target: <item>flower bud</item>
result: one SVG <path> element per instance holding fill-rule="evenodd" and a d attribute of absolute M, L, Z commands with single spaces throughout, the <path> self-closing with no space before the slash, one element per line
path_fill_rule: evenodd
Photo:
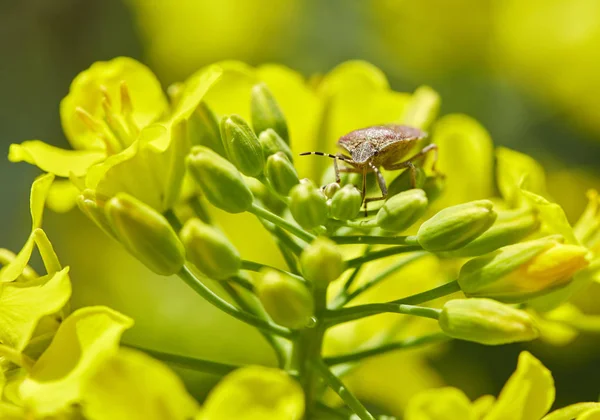
<path fill-rule="evenodd" d="M 241 267 L 241 257 L 238 251 L 224 234 L 215 228 L 203 222 L 196 218 L 192 218 L 186 222 L 180 233 L 181 240 L 184 245 L 187 259 L 202 272 L 210 278 L 218 280 L 224 280 L 229 278 L 237 273 Z"/>
<path fill-rule="evenodd" d="M 274 270 L 267 270 L 262 277 L 257 283 L 256 288 L 256 293 L 266 312 L 276 323 L 285 327 L 293 329 L 297 329 L 302 328 L 309 324 L 314 310 L 314 302 L 312 296 L 307 287 L 297 280 L 278 271 Z"/>
<path fill-rule="evenodd" d="M 186 160 L 191 174 L 203 193 L 210 202 L 217 207 L 230 213 L 238 213 L 246 211 L 251 207 L 253 199 L 253 195 L 235 166 L 224 158 L 208 148 L 203 146 L 194 146 Z"/>
<path fill-rule="evenodd" d="M 414 224 L 425 212 L 427 208 L 428 201 L 424 191 L 420 189 L 411 189 L 400 193 L 387 200 L 377 214 L 376 221 L 377 225 L 382 229 L 393 232 L 400 232 L 405 230 Z"/>
<path fill-rule="evenodd" d="M 323 237 L 319 237 L 312 242 L 309 246 L 305 248 L 300 257 L 302 271 L 306 279 L 313 282 L 316 286 L 325 287 L 331 282 L 338 278 L 343 272 L 345 268 L 344 260 L 337 245 L 332 241 Z"/>
<path fill-rule="evenodd" d="M 220 129 L 225 150 L 229 159 L 239 170 L 243 174 L 247 176 L 254 177 L 261 175 L 263 172 L 265 161 L 262 148 L 255 134 L 243 118 L 237 115 L 222 118 Z"/>
<path fill-rule="evenodd" d="M 526 214 L 522 210 L 514 211 L 510 211 L 500 214 L 494 225 L 480 236 L 463 247 L 454 251 L 449 252 L 444 256 L 455 257 L 470 257 L 483 255 L 502 247 L 516 243 L 535 231 L 539 228 L 540 222 L 537 216 L 528 209 Z"/>
<path fill-rule="evenodd" d="M 283 196 L 287 196 L 292 188 L 300 182 L 295 168 L 283 152 L 277 152 L 269 157 L 267 160 L 266 169 L 266 176 L 269 183 L 277 193 Z"/>
<path fill-rule="evenodd" d="M 258 138 L 262 148 L 265 159 L 267 159 L 271 155 L 278 152 L 283 152 L 288 158 L 293 163 L 293 155 L 291 150 L 288 144 L 272 129 L 268 129 L 262 132 L 261 132 Z"/>
<path fill-rule="evenodd" d="M 492 202 L 488 200 L 479 200 L 446 208 L 442 210 L 421 225 L 417 234 L 417 238 L 419 243 L 425 250 L 434 252 L 455 250 L 464 246 L 482 234 L 491 227 L 495 220 L 497 215 L 492 208 L 493 206 Z"/>
<path fill-rule="evenodd" d="M 424 169 L 420 166 L 415 168 L 415 185 L 412 184 L 412 171 L 408 169 L 404 171 L 399 175 L 389 184 L 388 189 L 388 196 L 393 196 L 403 191 L 406 191 L 415 188 L 422 188 L 424 184 L 426 179 L 426 175 Z"/>
<path fill-rule="evenodd" d="M 457 299 L 446 302 L 442 309 L 438 322 L 444 333 L 453 338 L 475 342 L 487 345 L 498 345 L 516 342 L 535 340 L 539 335 L 539 330 L 532 317 L 526 312 L 501 303 L 491 299 Z"/>
<path fill-rule="evenodd" d="M 463 266 L 458 277 L 458 282 L 462 290 L 467 296 L 480 297 L 487 297 L 506 302 L 522 302 L 568 284 L 575 273 L 586 267 L 589 263 L 586 257 L 588 252 L 584 247 L 563 244 L 557 241 L 556 237 L 549 237 L 507 246 L 487 255 L 472 259 Z"/>
<path fill-rule="evenodd" d="M 274 130 L 288 145 L 289 143 L 289 137 L 287 124 L 284 116 L 275 99 L 265 83 L 259 83 L 252 88 L 251 99 L 251 106 L 252 124 L 255 132 L 259 134 L 270 128 Z"/>
<path fill-rule="evenodd" d="M 340 184 L 336 182 L 332 182 L 322 187 L 322 191 L 328 199 L 334 198 L 333 197 L 341 188 Z"/>
<path fill-rule="evenodd" d="M 200 145 L 205 146 L 216 152 L 223 157 L 227 157 L 221 136 L 218 119 L 205 102 L 201 102 L 188 120 L 188 133 L 190 141 L 192 145 Z"/>
<path fill-rule="evenodd" d="M 299 225 L 306 229 L 312 229 L 325 223 L 327 219 L 328 208 L 325 195 L 309 181 L 310 182 L 302 182 L 294 187 L 290 192 L 290 210 L 293 217 Z"/>
<path fill-rule="evenodd" d="M 431 203 L 439 198 L 443 193 L 446 182 L 445 176 L 437 174 L 439 175 L 429 176 L 425 179 L 422 188 L 425 192 L 428 199 L 429 203 Z"/>
<path fill-rule="evenodd" d="M 77 197 L 76 201 L 78 206 L 83 213 L 106 233 L 110 236 L 115 237 L 112 228 L 109 223 L 104 210 L 105 201 L 97 198 L 94 190 L 86 189 Z"/>
<path fill-rule="evenodd" d="M 177 273 L 182 267 L 185 260 L 183 247 L 176 234 L 164 217 L 150 206 L 124 193 L 119 193 L 105 204 L 105 213 L 109 223 L 118 240 L 139 260 L 151 270 L 158 274 L 167 276 Z"/>
<path fill-rule="evenodd" d="M 347 184 L 333 195 L 333 196 L 329 202 L 330 213 L 331 217 L 340 220 L 352 220 L 359 214 L 363 199 L 360 191 L 355 187 L 353 185 Z"/>

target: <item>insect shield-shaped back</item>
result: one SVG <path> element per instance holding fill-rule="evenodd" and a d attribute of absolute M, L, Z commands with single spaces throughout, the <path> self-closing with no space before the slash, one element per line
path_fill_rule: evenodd
<path fill-rule="evenodd" d="M 416 128 L 403 125 L 396 125 L 390 124 L 369 127 L 353 131 L 343 136 L 339 139 L 337 144 L 351 155 L 353 162 L 359 164 L 364 164 L 369 161 L 378 166 L 398 161 L 402 159 L 413 147 L 416 142 L 426 136 L 426 133 Z"/>

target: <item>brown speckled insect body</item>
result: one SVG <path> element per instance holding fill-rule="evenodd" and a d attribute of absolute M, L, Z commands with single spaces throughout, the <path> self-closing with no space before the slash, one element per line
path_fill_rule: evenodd
<path fill-rule="evenodd" d="M 421 157 L 431 151 L 437 151 L 437 146 L 433 144 L 428 145 L 408 159 L 402 160 L 407 154 L 411 152 L 417 142 L 426 137 L 426 133 L 417 128 L 403 125 L 387 124 L 389 125 L 378 125 L 352 131 L 339 139 L 337 144 L 350 155 L 339 153 L 335 155 L 319 152 L 305 152 L 300 155 L 308 155 L 312 154 L 329 157 L 334 159 L 336 182 L 340 182 L 340 172 L 350 172 L 361 173 L 363 178 L 362 189 L 363 200 L 365 204 L 371 201 L 384 200 L 387 196 L 387 186 L 379 168 L 382 167 L 387 170 L 393 170 L 407 168 L 411 171 L 411 180 L 414 188 L 415 183 L 416 169 L 412 161 Z M 374 172 L 383 196 L 366 198 L 366 175 L 370 172 Z M 347 163 L 350 167 L 338 168 L 338 160 Z"/>

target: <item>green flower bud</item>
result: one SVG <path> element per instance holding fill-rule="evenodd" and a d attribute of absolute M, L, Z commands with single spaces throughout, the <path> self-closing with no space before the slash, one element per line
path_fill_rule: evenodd
<path fill-rule="evenodd" d="M 312 296 L 307 287 L 297 280 L 278 271 L 274 270 L 267 270 L 262 277 L 257 283 L 256 288 L 256 293 L 266 312 L 276 323 L 285 327 L 293 329 L 297 329 L 302 328 L 309 324 L 314 311 L 314 302 Z"/>
<path fill-rule="evenodd" d="M 229 160 L 246 176 L 256 177 L 262 174 L 264 168 L 265 160 L 262 148 L 255 134 L 243 118 L 237 115 L 222 118 L 220 128 L 224 146 Z"/>
<path fill-rule="evenodd" d="M 422 188 L 425 192 L 427 196 L 429 203 L 431 203 L 439 198 L 443 192 L 445 186 L 446 180 L 445 176 L 441 175 L 434 176 L 428 176 L 425 180 Z"/>
<path fill-rule="evenodd" d="M 330 199 L 341 189 L 341 185 L 340 184 L 336 182 L 332 182 L 323 187 L 323 192 L 328 199 Z"/>
<path fill-rule="evenodd" d="M 287 124 L 285 118 L 274 97 L 265 83 L 259 83 L 252 88 L 251 99 L 251 106 L 252 124 L 255 132 L 259 134 L 270 128 L 274 130 L 287 144 L 290 144 Z"/>
<path fill-rule="evenodd" d="M 325 287 L 340 276 L 345 269 L 344 260 L 337 245 L 332 241 L 324 237 L 320 237 L 315 240 L 307 247 L 303 251 L 300 258 L 302 271 L 306 279 L 313 282 L 316 286 Z"/>
<path fill-rule="evenodd" d="M 267 180 L 275 191 L 282 196 L 287 196 L 292 188 L 300 182 L 295 168 L 283 152 L 278 152 L 267 158 L 266 171 Z"/>
<path fill-rule="evenodd" d="M 452 257 L 471 257 L 483 255 L 505 246 L 513 244 L 518 242 L 538 229 L 540 225 L 538 217 L 528 209 L 525 214 L 522 210 L 500 213 L 494 225 L 480 236 L 465 246 L 455 251 L 448 252 L 445 256 Z"/>
<path fill-rule="evenodd" d="M 113 231 L 104 212 L 105 200 L 102 200 L 97 197 L 94 190 L 86 189 L 76 199 L 77 204 L 81 211 L 99 227 L 106 233 L 116 239 Z"/>
<path fill-rule="evenodd" d="M 404 171 L 399 175 L 389 184 L 388 189 L 388 196 L 393 196 L 403 191 L 406 191 L 415 188 L 423 188 L 423 186 L 427 177 L 423 168 L 421 167 L 416 167 L 415 176 L 415 186 L 412 185 L 411 173 L 412 171 L 408 169 Z"/>
<path fill-rule="evenodd" d="M 327 221 L 327 216 L 328 210 L 326 197 L 321 190 L 317 188 L 310 182 L 302 182 L 294 187 L 290 192 L 290 210 L 293 217 L 299 225 L 306 229 L 312 229 L 323 224 Z"/>
<path fill-rule="evenodd" d="M 532 317 L 526 312 L 501 303 L 491 299 L 457 299 L 446 302 L 443 307 L 438 321 L 441 328 L 448 336 L 458 339 L 466 340 L 488 345 L 498 345 L 516 342 L 535 340 L 539 335 L 539 331 Z"/>
<path fill-rule="evenodd" d="M 185 259 L 185 251 L 177 235 L 163 216 L 151 207 L 125 193 L 119 193 L 105 204 L 105 213 L 109 223 L 118 240 L 139 260 L 151 270 L 158 274 L 167 276 L 177 273 L 183 266 Z"/>
<path fill-rule="evenodd" d="M 216 152 L 223 157 L 227 157 L 221 136 L 218 119 L 205 102 L 201 102 L 188 120 L 188 134 L 192 145 L 200 145 L 205 146 Z"/>
<path fill-rule="evenodd" d="M 337 192 L 334 195 L 330 202 L 330 213 L 333 218 L 340 220 L 352 220 L 359 214 L 363 201 L 361 192 L 357 188 L 352 185 L 347 184 Z"/>
<path fill-rule="evenodd" d="M 467 296 L 482 297 L 487 297 L 506 302 L 523 302 L 540 295 L 566 285 L 571 281 L 572 276 L 589 264 L 587 257 L 588 251 L 585 247 L 568 244 L 563 244 L 558 241 L 556 235 L 504 247 L 492 253 L 470 260 L 462 267 L 458 277 L 458 282 L 462 290 Z"/>
<path fill-rule="evenodd" d="M 225 280 L 238 273 L 241 267 L 241 257 L 238 251 L 224 234 L 216 228 L 204 223 L 195 217 L 186 222 L 180 233 L 181 240 L 184 245 L 187 259 L 202 272 L 209 277 L 218 280 Z"/>
<path fill-rule="evenodd" d="M 417 238 L 419 243 L 425 250 L 434 252 L 454 250 L 464 246 L 485 232 L 494 222 L 497 216 L 493 209 L 493 203 L 488 200 L 479 200 L 446 208 L 442 210 L 421 225 L 417 234 Z"/>
<path fill-rule="evenodd" d="M 210 202 L 217 207 L 230 213 L 238 213 L 246 211 L 251 207 L 253 199 L 253 195 L 235 166 L 215 152 L 204 146 L 194 146 L 186 160 L 189 169 L 191 174 L 203 193 Z"/>
<path fill-rule="evenodd" d="M 411 189 L 400 193 L 392 197 L 385 202 L 382 208 L 378 211 L 376 219 L 377 226 L 387 231 L 398 232 L 405 230 L 414 224 L 425 212 L 427 208 L 428 201 L 424 191 L 420 189 Z"/>
<path fill-rule="evenodd" d="M 278 152 L 283 152 L 288 158 L 293 163 L 293 155 L 291 150 L 288 144 L 272 129 L 268 129 L 262 132 L 261 132 L 258 138 L 262 148 L 265 159 L 267 159 L 271 155 Z"/>
<path fill-rule="evenodd" d="M 264 184 L 260 181 L 254 178 L 246 178 L 245 181 L 252 193 L 256 200 L 258 200 L 268 209 L 277 214 L 281 214 L 286 208 L 286 203 L 273 192 Z M 267 222 L 263 220 L 263 223 Z"/>

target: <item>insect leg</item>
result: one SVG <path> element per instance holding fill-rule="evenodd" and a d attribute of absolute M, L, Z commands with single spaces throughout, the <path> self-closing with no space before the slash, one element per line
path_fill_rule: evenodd
<path fill-rule="evenodd" d="M 387 188 L 385 180 L 378 168 L 371 163 L 369 163 L 369 165 L 376 175 L 378 184 L 382 193 L 381 197 L 366 198 L 364 202 L 370 202 L 374 201 L 385 200 L 387 197 Z"/>
<path fill-rule="evenodd" d="M 364 206 L 365 216 L 365 218 L 368 214 L 366 197 L 366 184 L 367 178 L 366 180 L 367 173 L 366 166 L 362 171 L 362 194 Z"/>
<path fill-rule="evenodd" d="M 342 181 L 339 174 L 340 172 L 338 165 L 338 160 L 340 160 L 351 164 L 353 163 L 352 159 L 343 155 L 339 153 L 335 155 L 327 153 L 319 152 L 304 152 L 299 154 L 302 156 L 309 155 L 317 155 L 327 157 L 334 159 L 334 168 L 336 181 L 338 184 Z"/>

